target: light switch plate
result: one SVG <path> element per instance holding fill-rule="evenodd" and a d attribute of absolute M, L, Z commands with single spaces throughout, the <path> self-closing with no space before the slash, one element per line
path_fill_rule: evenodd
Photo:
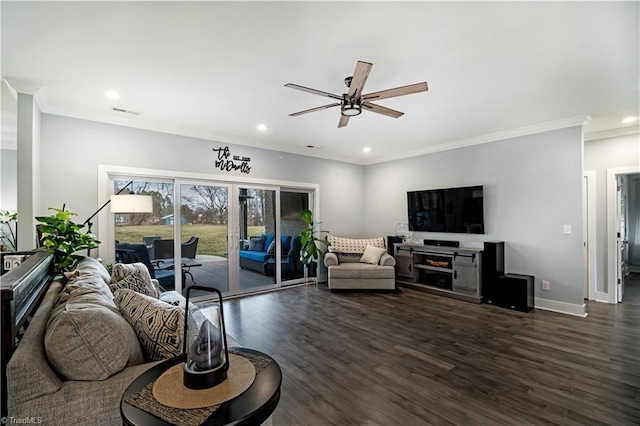
<path fill-rule="evenodd" d="M 563 228 L 563 234 L 568 235 L 570 235 L 572 232 L 572 226 L 570 225 L 564 225 Z"/>

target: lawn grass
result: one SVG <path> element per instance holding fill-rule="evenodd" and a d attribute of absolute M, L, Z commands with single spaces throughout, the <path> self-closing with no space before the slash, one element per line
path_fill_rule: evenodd
<path fill-rule="evenodd" d="M 192 235 L 199 238 L 197 249 L 197 254 L 222 256 L 227 257 L 228 248 L 227 245 L 227 225 L 218 225 L 194 224 L 194 225 L 181 225 L 181 241 L 187 241 Z M 128 243 L 141 244 L 143 241 L 143 237 L 160 236 L 164 239 L 173 239 L 173 225 L 145 225 L 141 226 L 116 226 L 116 240 L 123 243 Z M 257 236 L 265 232 L 264 226 L 248 226 L 248 236 Z"/>

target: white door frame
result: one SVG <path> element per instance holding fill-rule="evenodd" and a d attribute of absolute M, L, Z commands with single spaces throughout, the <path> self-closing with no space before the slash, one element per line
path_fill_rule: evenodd
<path fill-rule="evenodd" d="M 319 184 L 259 178 L 253 178 L 242 176 L 199 173 L 180 171 L 99 164 L 97 176 L 97 204 L 98 208 L 107 202 L 113 193 L 113 187 L 110 177 L 114 175 L 121 175 L 139 179 L 160 178 L 170 178 L 176 182 L 195 181 L 214 183 L 255 187 L 266 186 L 277 191 L 275 196 L 279 197 L 279 188 L 283 187 L 307 190 L 314 194 L 313 203 L 313 209 L 316 221 L 321 221 L 319 208 L 320 192 Z M 114 223 L 108 209 L 103 209 L 96 218 L 98 239 L 102 242 L 97 251 L 105 264 L 113 263 L 115 259 Z M 235 229 L 232 225 L 236 223 L 237 213 L 236 207 L 229 203 L 231 217 L 229 223 L 229 236 L 232 243 Z M 235 275 L 237 271 L 233 268 L 237 261 L 229 258 L 229 266 L 230 280 L 236 280 Z M 174 206 L 174 214 L 179 208 L 179 201 Z M 277 202 L 277 214 L 279 218 L 279 202 Z M 175 243 L 179 245 L 179 238 L 174 238 Z M 179 236 L 179 223 L 175 229 Z M 234 197 L 233 189 L 229 196 Z M 280 275 L 276 278 L 280 280 Z"/>
<path fill-rule="evenodd" d="M 607 169 L 607 179 L 606 183 L 607 193 L 607 303 L 617 303 L 618 298 L 617 291 L 617 264 L 618 260 L 616 243 L 617 235 L 617 179 L 617 175 L 631 174 L 640 173 L 640 166 L 635 166 Z"/>
<path fill-rule="evenodd" d="M 583 226 L 586 232 L 583 235 L 583 239 L 586 234 L 586 239 L 584 243 L 586 247 L 585 261 L 587 265 L 585 281 L 587 282 L 587 295 L 588 300 L 596 300 L 597 272 L 597 251 L 596 228 L 596 174 L 595 170 L 584 171 L 583 185 L 584 183 L 583 193 L 586 197 L 583 201 L 584 222 Z"/>

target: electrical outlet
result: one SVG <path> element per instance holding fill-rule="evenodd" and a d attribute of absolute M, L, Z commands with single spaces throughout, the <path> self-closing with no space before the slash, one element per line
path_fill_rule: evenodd
<path fill-rule="evenodd" d="M 542 290 L 549 291 L 550 289 L 550 282 L 546 280 L 543 280 L 542 283 Z"/>

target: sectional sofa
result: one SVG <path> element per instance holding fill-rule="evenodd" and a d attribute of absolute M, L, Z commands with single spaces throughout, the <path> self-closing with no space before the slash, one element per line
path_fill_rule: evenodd
<path fill-rule="evenodd" d="M 57 276 L 52 282 L 7 366 L 8 416 L 20 419 L 28 418 L 45 425 L 115 425 L 122 424 L 120 413 L 120 400 L 125 390 L 134 379 L 160 361 L 149 361 L 147 348 L 141 343 L 138 332 L 114 300 L 114 285 L 111 276 L 98 261 L 86 257 L 70 277 Z M 169 311 L 183 309 L 180 305 L 185 300 L 177 292 L 159 294 L 154 304 L 164 307 Z M 228 346 L 239 346 L 231 337 L 227 337 Z M 138 265 L 146 271 L 144 265 Z"/>

